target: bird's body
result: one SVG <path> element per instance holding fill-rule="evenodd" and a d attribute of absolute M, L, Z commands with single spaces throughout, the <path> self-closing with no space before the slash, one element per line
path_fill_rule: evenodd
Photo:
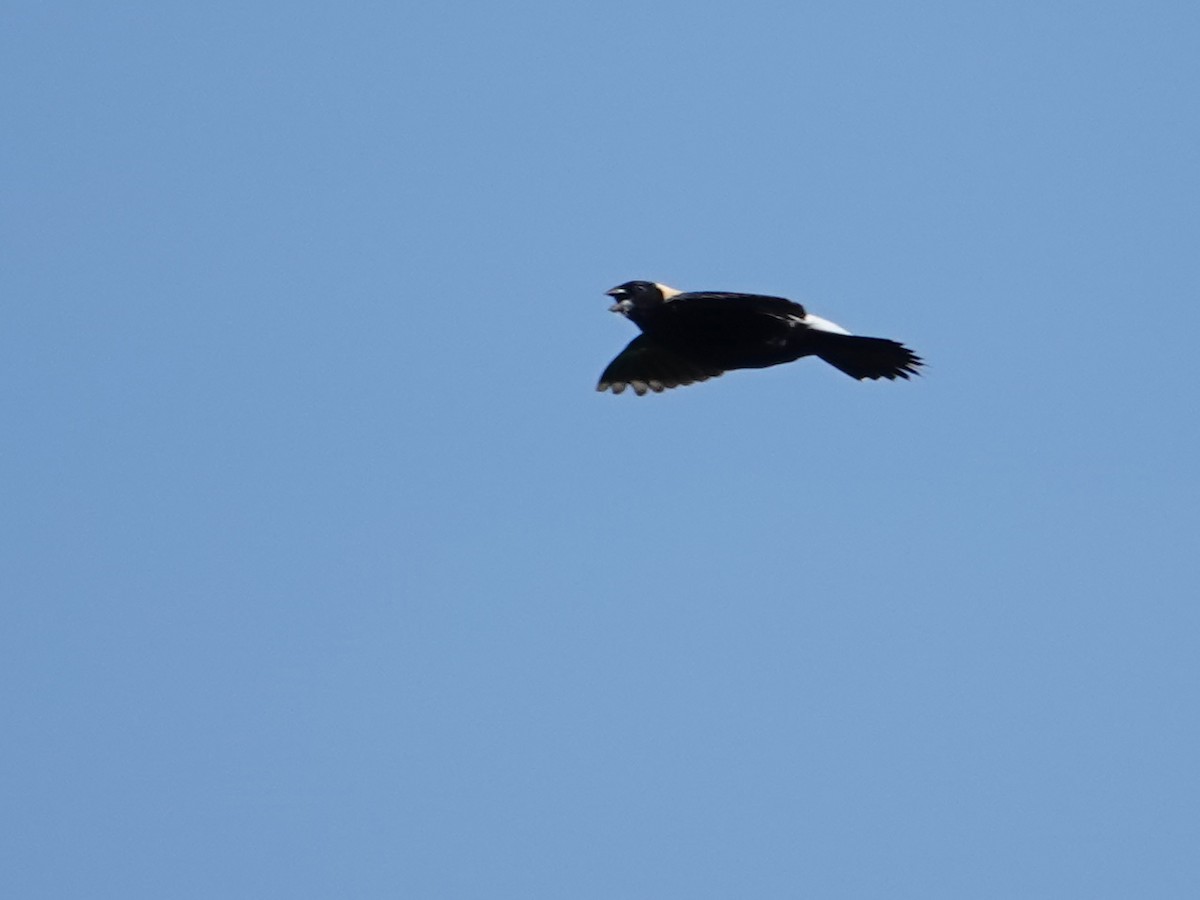
<path fill-rule="evenodd" d="M 605 370 L 597 389 L 620 393 L 628 386 L 640 395 L 701 381 L 733 369 L 766 368 L 814 354 L 857 379 L 908 378 L 923 364 L 920 358 L 894 340 L 855 336 L 829 321 L 810 314 L 799 304 L 781 297 L 723 292 L 699 292 L 683 293 L 657 283 L 636 281 L 625 283 L 607 293 L 618 301 L 610 309 L 627 317 L 643 331 Z"/>

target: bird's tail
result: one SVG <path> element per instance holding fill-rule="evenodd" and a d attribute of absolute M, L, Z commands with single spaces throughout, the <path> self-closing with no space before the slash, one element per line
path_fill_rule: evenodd
<path fill-rule="evenodd" d="M 923 360 L 899 342 L 886 339 L 814 331 L 809 334 L 816 342 L 816 355 L 831 365 L 856 379 L 908 379 L 911 375 L 918 374 Z"/>

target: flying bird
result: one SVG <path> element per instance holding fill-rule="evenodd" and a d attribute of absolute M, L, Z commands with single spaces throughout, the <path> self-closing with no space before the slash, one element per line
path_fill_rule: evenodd
<path fill-rule="evenodd" d="M 834 323 L 806 312 L 804 306 L 781 297 L 725 292 L 682 292 L 659 283 L 631 280 L 606 292 L 616 301 L 609 309 L 631 320 L 641 331 L 602 373 L 597 390 L 620 394 L 629 386 L 638 396 L 705 380 L 735 369 L 768 367 L 815 355 L 855 379 L 907 379 L 923 365 L 922 359 L 900 343 L 893 340 L 853 335 Z"/>

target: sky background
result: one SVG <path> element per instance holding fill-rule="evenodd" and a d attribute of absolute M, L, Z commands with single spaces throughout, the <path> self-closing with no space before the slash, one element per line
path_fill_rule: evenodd
<path fill-rule="evenodd" d="M 6 3 L 0 18 L 0 297 L 0 591 L 0 894 L 24 898 L 1186 897 L 1200 895 L 1200 502 L 1196 331 L 1200 330 L 1200 8 L 1193 2 L 730 2 L 450 3 Z M 910 383 L 859 383 L 812 359 L 645 398 L 596 394 L 596 377 L 636 330 L 608 312 L 607 288 L 635 277 L 692 289 L 781 293 L 857 332 L 900 339 L 928 359 L 927 376 Z"/>

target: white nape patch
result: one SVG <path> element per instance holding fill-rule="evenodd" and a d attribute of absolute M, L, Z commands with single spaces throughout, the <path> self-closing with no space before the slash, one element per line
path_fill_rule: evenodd
<path fill-rule="evenodd" d="M 814 315 L 810 313 L 806 315 L 803 321 L 808 327 L 814 330 L 837 334 L 847 335 L 851 335 L 851 332 L 832 322 L 823 318 Z"/>
<path fill-rule="evenodd" d="M 669 301 L 674 297 L 679 295 L 683 292 L 660 283 L 654 283 L 661 293 L 664 301 Z"/>

